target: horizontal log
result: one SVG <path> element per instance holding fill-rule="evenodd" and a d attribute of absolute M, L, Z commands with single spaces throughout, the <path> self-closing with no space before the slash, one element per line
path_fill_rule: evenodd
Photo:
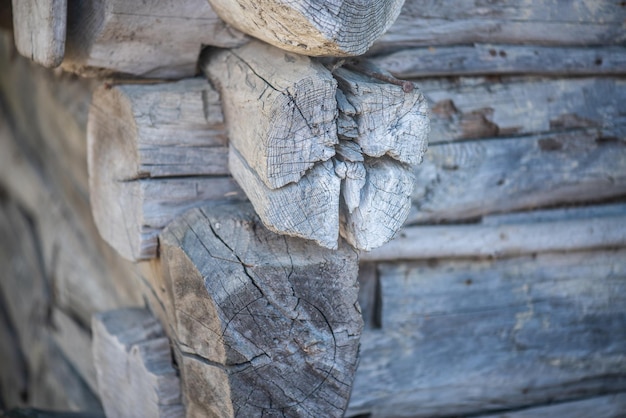
<path fill-rule="evenodd" d="M 67 38 L 65 59 L 62 65 L 63 69 L 90 76 L 96 75 L 100 76 L 115 73 L 125 73 L 148 78 L 179 78 L 193 76 L 196 72 L 196 64 L 202 45 L 232 47 L 246 42 L 245 36 L 220 20 L 206 0 L 165 1 L 155 0 L 132 2 L 121 0 L 73 2 L 68 9 Z"/>
<path fill-rule="evenodd" d="M 148 310 L 137 308 L 126 308 L 96 314 L 92 319 L 94 361 L 97 372 L 99 392 L 107 416 L 149 417 L 181 417 L 185 416 L 181 398 L 180 381 L 173 366 L 169 342 L 165 336 L 161 326 Z"/>
<path fill-rule="evenodd" d="M 12 0 L 13 27 L 16 49 L 24 56 L 46 67 L 56 67 L 60 65 L 64 57 L 67 20 L 67 0 L 46 0 L 42 1 L 24 0 Z"/>
<path fill-rule="evenodd" d="M 567 211 L 557 210 L 519 213 L 515 216 L 493 217 L 485 217 L 481 223 L 464 225 L 420 226 L 408 227 L 401 230 L 398 237 L 386 245 L 371 252 L 362 254 L 361 259 L 372 261 L 389 261 L 407 259 L 419 259 L 457 257 L 500 257 L 547 252 L 588 250 L 626 246 L 626 205 L 608 205 Z"/>
<path fill-rule="evenodd" d="M 376 56 L 371 59 L 375 64 L 400 78 L 411 78 L 440 76 L 499 75 L 523 74 L 528 75 L 565 75 L 569 76 L 592 75 L 618 75 L 626 73 L 626 50 L 621 46 L 588 48 L 580 47 L 552 47 L 533 45 L 476 44 L 464 46 L 415 47 Z"/>
<path fill-rule="evenodd" d="M 300 54 L 315 56 L 350 56 L 363 54 L 391 25 L 397 17 L 404 0 L 391 0 L 364 3 L 354 0 L 337 0 L 331 1 L 309 0 L 297 0 L 286 3 L 278 0 L 268 0 L 261 4 L 251 0 L 209 0 L 214 9 L 222 19 L 236 28 L 279 48 Z"/>
<path fill-rule="evenodd" d="M 515 136 L 567 130 L 578 128 L 596 128 L 602 131 L 603 136 L 626 137 L 626 118 L 620 111 L 621 105 L 626 99 L 626 80 L 615 77 L 599 77 L 556 79 L 525 77 L 497 78 L 478 78 L 444 79 L 423 79 L 418 84 L 431 107 L 431 124 L 430 143 L 447 142 L 456 140 Z"/>
<path fill-rule="evenodd" d="M 624 390 L 626 386 L 626 365 L 623 354 L 626 347 L 625 250 L 542 255 L 497 260 L 425 260 L 420 262 L 385 264 L 379 266 L 381 328 L 365 332 L 362 338 L 361 361 L 354 384 L 348 416 L 369 413 L 372 417 L 401 416 L 422 417 L 463 415 L 515 409 L 576 398 L 582 393 L 590 397 Z"/>
<path fill-rule="evenodd" d="M 626 147 L 623 140 L 611 137 L 604 138 L 594 130 L 574 130 L 564 133 L 496 140 L 469 141 L 431 146 L 422 164 L 415 171 L 417 185 L 413 193 L 413 207 L 406 224 L 466 220 L 473 219 L 487 214 L 559 205 L 590 202 L 619 197 L 626 195 Z"/>
<path fill-rule="evenodd" d="M 404 5 L 396 22 L 378 42 L 372 47 L 372 51 L 400 49 L 410 46 L 465 45 L 476 43 L 495 43 L 580 46 L 597 45 L 619 45 L 626 40 L 623 21 L 625 12 L 622 4 L 609 0 L 595 1 L 592 7 L 584 0 L 576 0 L 565 3 L 556 3 L 548 1 L 537 1 L 514 4 L 494 3 L 486 4 L 478 0 L 448 0 L 442 1 L 420 0 L 407 0 Z"/>
<path fill-rule="evenodd" d="M 228 205 L 197 208 L 174 220 L 161 235 L 162 277 L 154 290 L 159 311 L 165 310 L 166 328 L 174 342 L 188 416 L 258 416 L 264 414 L 280 414 L 299 416 L 342 416 L 348 401 L 352 379 L 356 368 L 359 339 L 362 323 L 357 303 L 357 254 L 344 244 L 337 250 L 322 249 L 310 241 L 273 234 L 263 227 L 250 205 Z"/>

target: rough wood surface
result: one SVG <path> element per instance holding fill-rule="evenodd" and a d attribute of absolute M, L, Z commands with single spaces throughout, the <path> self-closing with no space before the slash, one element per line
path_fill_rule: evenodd
<path fill-rule="evenodd" d="M 173 366 L 169 342 L 164 335 L 162 327 L 148 310 L 137 308 L 128 308 L 98 313 L 92 319 L 93 340 L 93 354 L 97 372 L 99 392 L 107 416 L 144 417 L 185 417 L 184 408 L 181 402 L 180 381 Z"/>
<path fill-rule="evenodd" d="M 563 133 L 495 140 L 468 141 L 446 144 L 431 145 L 424 161 L 415 172 L 417 185 L 413 193 L 414 206 L 407 219 L 408 224 L 442 221 L 467 220 L 491 213 L 537 208 L 557 205 L 598 201 L 624 196 L 626 192 L 626 144 L 623 139 L 603 136 L 593 129 L 585 130 L 571 130 Z"/>
<path fill-rule="evenodd" d="M 428 260 L 403 264 L 399 263 L 380 265 L 380 328 L 363 333 L 360 364 L 354 384 L 348 416 L 369 413 L 374 417 L 401 417 L 461 416 L 479 411 L 516 409 L 555 402 L 622 391 L 626 388 L 626 363 L 623 358 L 626 347 L 626 275 L 626 252 L 622 250 L 560 254 L 547 254 L 499 260 Z"/>
<path fill-rule="evenodd" d="M 553 210 L 522 213 L 511 215 L 486 217 L 478 224 L 407 227 L 401 230 L 398 237 L 386 245 L 371 252 L 362 254 L 361 259 L 373 261 L 389 261 L 401 259 L 420 259 L 454 257 L 497 257 L 545 252 L 587 250 L 626 246 L 626 206 L 620 204 L 568 210 Z"/>
<path fill-rule="evenodd" d="M 335 120 L 337 113 L 335 101 L 336 82 L 327 69 L 307 57 L 291 54 L 260 42 L 252 42 L 242 47 L 214 54 L 201 63 L 209 77 L 220 90 L 230 143 L 269 188 L 274 189 L 299 180 L 317 161 L 325 161 L 334 155 L 334 145 L 338 142 Z"/>
<path fill-rule="evenodd" d="M 411 48 L 373 57 L 371 62 L 401 78 L 408 78 L 461 75 L 508 74 L 575 75 L 626 74 L 626 48 L 618 46 L 588 48 L 578 47 L 551 47 L 532 45 L 475 44 L 468 46 L 450 46 Z"/>
<path fill-rule="evenodd" d="M 509 77 L 505 78 L 469 77 L 457 79 L 421 79 L 419 85 L 431 108 L 431 133 L 429 139 L 430 144 L 472 138 L 483 138 L 506 137 L 583 128 L 598 128 L 604 136 L 626 137 L 626 117 L 621 109 L 626 99 L 626 80 L 618 77 L 595 77 L 556 79 L 529 77 Z"/>
<path fill-rule="evenodd" d="M 347 404 L 356 361 L 362 322 L 357 302 L 357 254 L 344 244 L 337 250 L 323 250 L 310 241 L 273 234 L 264 228 L 249 205 L 237 206 L 230 204 L 218 207 L 193 209 L 169 225 L 161 236 L 164 285 L 161 298 L 171 300 L 162 305 L 167 310 L 181 375 L 187 413 L 192 416 L 253 416 L 281 414 L 289 416 L 341 416 Z"/>
<path fill-rule="evenodd" d="M 196 64 L 202 45 L 232 47 L 245 43 L 245 36 L 222 22 L 216 15 L 206 0 L 165 1 L 155 0 L 132 2 L 121 0 L 73 2 L 68 10 L 68 21 L 66 55 L 63 65 L 64 69 L 87 75 L 98 75 L 114 73 L 123 73 L 152 78 L 179 78 L 193 76 L 196 72 Z"/>
<path fill-rule="evenodd" d="M 227 177 L 227 146 L 218 94 L 204 79 L 189 79 L 173 83 L 146 85 L 103 85 L 95 91 L 90 108 L 87 130 L 90 191 L 91 206 L 96 224 L 103 238 L 125 258 L 135 260 L 155 257 L 157 252 L 157 233 L 175 216 L 192 207 L 214 200 L 244 198 L 232 179 Z"/>
<path fill-rule="evenodd" d="M 18 51 L 24 56 L 46 67 L 56 67 L 60 65 L 64 57 L 67 16 L 67 0 L 12 0 L 13 26 L 15 42 Z"/>
<path fill-rule="evenodd" d="M 346 56 L 361 55 L 388 29 L 398 16 L 404 0 L 367 1 L 347 0 L 322 1 L 318 0 L 299 0 L 286 2 L 279 0 L 266 0 L 260 3 L 252 0 L 209 0 L 214 9 L 223 20 L 242 31 L 282 49 L 304 55 L 319 56 Z"/>
<path fill-rule="evenodd" d="M 601 45 L 619 45 L 626 40 L 624 21 L 626 10 L 620 2 L 609 0 L 590 1 L 586 0 L 578 0 L 563 2 L 523 0 L 514 4 L 504 3 L 485 3 L 480 0 L 407 0 L 396 22 L 378 42 L 372 47 L 372 51 L 398 49 L 413 46 L 465 45 L 476 43 L 495 43 L 578 46 Z"/>

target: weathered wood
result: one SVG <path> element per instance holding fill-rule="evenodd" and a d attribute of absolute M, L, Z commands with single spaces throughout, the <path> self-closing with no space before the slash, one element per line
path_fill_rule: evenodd
<path fill-rule="evenodd" d="M 361 55 L 390 27 L 397 17 L 405 0 L 370 1 L 342 0 L 329 1 L 311 0 L 301 0 L 286 2 L 278 0 L 270 0 L 260 3 L 250 0 L 209 0 L 214 9 L 223 20 L 242 31 L 282 49 L 304 55 L 319 56 L 346 56 Z"/>
<path fill-rule="evenodd" d="M 95 91 L 90 108 L 87 130 L 90 191 L 91 206 L 95 222 L 102 237 L 124 257 L 130 260 L 146 259 L 157 256 L 157 233 L 175 216 L 192 207 L 216 200 L 244 198 L 232 179 L 227 177 L 227 146 L 218 94 L 204 79 L 190 79 L 168 84 L 102 86 Z"/>
<path fill-rule="evenodd" d="M 181 402 L 180 382 L 172 363 L 169 342 L 158 322 L 148 310 L 136 308 L 128 308 L 96 314 L 92 319 L 93 340 L 93 354 L 97 372 L 99 391 L 107 416 L 149 417 L 184 417 L 184 408 Z"/>
<path fill-rule="evenodd" d="M 310 241 L 276 235 L 264 228 L 249 205 L 238 206 L 230 205 L 193 209 L 169 225 L 161 236 L 161 252 L 164 265 L 165 293 L 157 293 L 171 298 L 169 315 L 181 377 L 187 413 L 192 416 L 258 416 L 264 414 L 279 414 L 303 416 L 342 416 L 347 403 L 356 362 L 362 322 L 357 303 L 357 254 L 344 244 L 337 250 L 323 250 Z"/>
<path fill-rule="evenodd" d="M 381 290 L 381 329 L 365 332 L 362 339 L 361 361 L 354 384 L 348 416 L 370 412 L 372 417 L 397 416 L 425 417 L 475 414 L 480 411 L 515 409 L 576 398 L 583 394 L 590 397 L 624 390 L 626 386 L 626 363 L 623 358 L 626 347 L 626 251 L 615 251 L 541 255 L 498 260 L 423 261 L 404 264 L 384 264 L 379 267 Z"/>
<path fill-rule="evenodd" d="M 421 259 L 447 257 L 498 257 L 545 252 L 587 250 L 626 246 L 626 206 L 622 205 L 596 206 L 594 211 L 584 208 L 564 212 L 559 210 L 520 213 L 516 216 L 496 217 L 486 217 L 481 223 L 464 225 L 422 226 L 408 227 L 402 230 L 397 238 L 386 245 L 371 252 L 362 254 L 362 260 L 389 261 L 403 259 Z"/>
<path fill-rule="evenodd" d="M 212 45 L 222 47 L 233 47 L 246 41 L 244 35 L 221 22 L 206 0 L 167 1 L 155 0 L 132 2 L 120 0 L 74 2 L 68 9 L 68 21 L 66 55 L 63 65 L 64 69 L 87 75 L 101 75 L 119 72 L 152 78 L 178 78 L 192 76 L 196 73 L 196 63 L 202 45 Z"/>
<path fill-rule="evenodd" d="M 274 189 L 299 180 L 317 161 L 325 161 L 334 155 L 334 145 L 338 142 L 335 120 L 337 113 L 335 101 L 336 82 L 325 67 L 304 56 L 294 55 L 260 42 L 252 42 L 235 50 L 225 51 L 209 56 L 202 64 L 206 73 L 220 90 L 230 143 L 269 188 Z"/>
<path fill-rule="evenodd" d="M 229 153 L 229 164 L 234 178 L 242 188 L 253 205 L 256 212 L 266 227 L 276 233 L 313 240 L 320 245 L 327 248 L 336 249 L 339 235 L 339 202 L 341 179 L 335 173 L 332 162 L 328 161 L 318 164 L 296 183 L 291 183 L 276 189 L 270 189 L 266 185 L 233 146 Z"/>
<path fill-rule="evenodd" d="M 618 75 L 626 73 L 626 51 L 624 47 L 598 47 L 592 48 L 531 46 L 525 45 L 510 45 L 476 44 L 469 46 L 451 46 L 411 48 L 373 57 L 371 62 L 401 78 L 410 78 L 439 76 L 496 74 L 501 75 L 513 74 L 564 75 Z"/>
<path fill-rule="evenodd" d="M 626 118 L 620 110 L 626 100 L 626 79 L 612 77 L 552 79 L 525 77 L 496 78 L 480 77 L 451 80 L 447 79 L 423 79 L 419 84 L 431 107 L 431 133 L 428 142 L 433 143 L 472 138 L 489 138 L 567 130 L 575 128 L 596 128 L 602 130 L 604 136 L 626 137 Z"/>
<path fill-rule="evenodd" d="M 487 43 L 583 46 L 596 45 L 619 45 L 625 41 L 624 20 L 626 13 L 621 3 L 609 0 L 602 0 L 591 3 L 585 0 L 576 0 L 568 2 L 532 1 L 525 1 L 514 4 L 502 3 L 484 3 L 478 0 L 407 0 L 396 22 L 378 42 L 372 47 L 372 51 L 398 49 L 415 46 L 466 45 L 476 43 Z"/>
<path fill-rule="evenodd" d="M 480 416 L 479 418 L 550 418 L 554 417 L 585 418 L 592 416 L 606 418 L 622 418 L 626 409 L 626 393 L 621 393 L 613 394 L 585 399 L 568 401 L 561 403 L 551 405 L 534 407 L 494 414 Z"/>
<path fill-rule="evenodd" d="M 423 162 L 415 172 L 417 185 L 412 196 L 414 205 L 408 217 L 407 224 L 422 223 L 444 220 L 449 221 L 466 220 L 492 213 L 537 208 L 557 205 L 598 201 L 623 196 L 626 192 L 626 145 L 622 139 L 602 136 L 595 130 L 572 130 L 564 133 L 497 140 L 469 141 L 431 146 Z"/>
<path fill-rule="evenodd" d="M 15 44 L 20 54 L 46 67 L 56 67 L 60 65 L 64 56 L 67 19 L 67 0 L 12 0 L 13 25 Z"/>

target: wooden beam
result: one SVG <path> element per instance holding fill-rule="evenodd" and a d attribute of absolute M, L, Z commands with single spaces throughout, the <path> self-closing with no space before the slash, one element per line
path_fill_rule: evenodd
<path fill-rule="evenodd" d="M 180 381 L 173 366 L 169 342 L 157 320 L 147 310 L 138 308 L 127 308 L 118 310 L 103 312 L 95 315 L 92 320 L 93 340 L 93 354 L 97 372 L 99 393 L 107 416 L 149 417 L 185 417 L 184 408 L 181 402 Z"/>
<path fill-rule="evenodd" d="M 314 56 L 345 56 L 362 55 L 391 25 L 397 17 L 404 0 L 391 0 L 365 3 L 353 0 L 322 1 L 318 0 L 299 0 L 286 3 L 275 0 L 267 1 L 261 4 L 251 0 L 209 0 L 214 9 L 223 20 L 241 31 L 282 49 L 300 54 Z"/>
<path fill-rule="evenodd" d="M 264 228 L 249 205 L 230 205 L 196 208 L 178 218 L 167 227 L 161 236 L 163 271 L 163 291 L 156 289 L 165 308 L 180 370 L 187 414 L 194 416 L 254 416 L 278 413 L 289 415 L 341 416 L 347 404 L 356 363 L 362 322 L 357 303 L 357 260 L 355 252 L 343 244 L 336 250 L 324 250 L 310 241 L 276 235 Z"/>
<path fill-rule="evenodd" d="M 218 18 L 206 0 L 165 1 L 155 0 L 132 2 L 120 0 L 74 2 L 68 10 L 67 49 L 63 69 L 90 76 L 99 76 L 114 73 L 125 73 L 148 78 L 179 78 L 193 76 L 196 72 L 196 63 L 202 46 L 234 47 L 247 41 L 245 36 L 227 25 Z"/>
<path fill-rule="evenodd" d="M 235 183 L 227 176 L 227 147 L 218 93 L 204 79 L 189 79 L 173 83 L 146 85 L 103 85 L 95 91 L 90 109 L 87 131 L 91 207 L 96 224 L 103 238 L 127 259 L 138 260 L 157 256 L 157 233 L 175 216 L 190 208 L 210 201 L 244 198 Z"/>
<path fill-rule="evenodd" d="M 46 67 L 56 67 L 60 65 L 64 56 L 67 19 L 67 0 L 12 0 L 13 28 L 16 47 L 20 54 Z"/>
<path fill-rule="evenodd" d="M 621 46 L 612 46 L 588 48 L 584 47 L 554 47 L 531 45 L 475 44 L 467 46 L 415 47 L 376 56 L 371 59 L 375 64 L 401 78 L 433 77 L 438 76 L 460 76 L 494 74 L 501 75 L 519 74 L 530 75 L 586 75 L 618 75 L 626 73 L 626 49 Z"/>
<path fill-rule="evenodd" d="M 579 398 L 582 392 L 587 398 L 626 390 L 626 363 L 622 360 L 626 347 L 626 251 L 622 250 L 532 255 L 494 260 L 425 260 L 408 263 L 379 264 L 380 286 L 380 328 L 363 333 L 361 357 L 347 415 L 369 414 L 373 417 L 404 416 L 430 417 L 438 415 L 455 416 L 502 411 Z"/>

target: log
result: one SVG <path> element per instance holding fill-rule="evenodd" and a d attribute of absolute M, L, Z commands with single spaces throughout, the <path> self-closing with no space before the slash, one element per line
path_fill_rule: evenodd
<path fill-rule="evenodd" d="M 626 364 L 622 356 L 626 349 L 625 252 L 623 248 L 612 251 L 583 252 L 516 257 L 499 260 L 429 260 L 379 265 L 381 328 L 363 332 L 361 359 L 355 380 L 347 417 L 368 413 L 373 417 L 402 416 L 422 417 L 478 415 L 563 401 L 624 391 L 626 387 Z"/>
<path fill-rule="evenodd" d="M 342 416 L 348 401 L 352 378 L 355 371 L 362 322 L 357 303 L 357 261 L 355 252 L 343 244 L 336 250 L 325 250 L 306 240 L 276 235 L 264 228 L 250 205 L 229 205 L 195 208 L 172 222 L 161 235 L 163 271 L 163 288 L 154 293 L 167 301 L 158 304 L 167 310 L 168 330 L 174 343 L 188 416 L 254 416 L 278 414 L 304 416 Z"/>
<path fill-rule="evenodd" d="M 398 50 L 411 46 L 435 47 L 445 45 L 465 45 L 477 43 L 578 46 L 621 45 L 626 39 L 623 28 L 624 10 L 620 3 L 608 0 L 601 0 L 594 3 L 592 7 L 584 0 L 575 0 L 566 4 L 558 4 L 548 1 L 537 1 L 514 4 L 494 3 L 485 4 L 476 0 L 449 0 L 434 2 L 430 0 L 407 0 L 397 20 L 372 48 L 371 52 Z"/>
<path fill-rule="evenodd" d="M 219 19 L 206 0 L 165 1 L 153 0 L 138 2 L 129 2 L 122 0 L 74 2 L 68 10 L 66 57 L 62 65 L 64 69 L 90 76 L 100 76 L 115 73 L 125 73 L 146 78 L 179 78 L 193 76 L 196 72 L 196 64 L 202 45 L 210 45 L 222 47 L 234 47 L 247 41 L 244 35 L 226 25 Z"/>
<path fill-rule="evenodd" d="M 67 0 L 12 0 L 13 26 L 15 44 L 20 54 L 44 66 L 53 68 L 60 65 L 64 57 L 67 20 Z"/>
<path fill-rule="evenodd" d="M 590 48 L 578 47 L 553 47 L 533 45 L 476 44 L 467 46 L 415 47 L 377 56 L 370 59 L 373 63 L 399 78 L 410 78 L 444 76 L 495 75 L 509 75 L 513 74 L 563 76 L 619 75 L 624 74 L 626 66 L 626 52 L 623 46 L 611 46 Z"/>
<path fill-rule="evenodd" d="M 430 223 L 440 221 L 451 221 L 472 220 L 488 214 L 569 204 L 597 202 L 622 196 L 626 193 L 626 147 L 623 140 L 616 137 L 605 137 L 594 129 L 573 130 L 568 132 L 497 140 L 482 140 L 432 145 L 422 165 L 415 171 L 417 184 L 412 197 L 414 205 L 406 224 Z"/>
<path fill-rule="evenodd" d="M 87 129 L 90 196 L 93 216 L 101 236 L 124 257 L 133 261 L 157 256 L 157 233 L 177 215 L 192 207 L 216 200 L 243 198 L 236 185 L 227 175 L 227 147 L 218 93 L 204 79 L 189 79 L 173 83 L 146 85 L 104 85 L 95 90 L 90 109 Z"/>
<path fill-rule="evenodd" d="M 93 354 L 97 372 L 99 392 L 107 416 L 149 417 L 181 417 L 185 416 L 181 401 L 180 382 L 172 363 L 169 341 L 164 335 L 162 327 L 148 310 L 137 308 L 127 308 L 95 314 L 92 321 L 93 341 Z"/>
<path fill-rule="evenodd" d="M 321 1 L 317 0 L 302 0 L 286 2 L 277 0 L 267 1 L 261 4 L 251 0 L 209 0 L 214 9 L 223 20 L 241 31 L 282 49 L 304 55 L 317 56 L 350 56 L 361 55 L 388 29 L 398 16 L 404 0 L 392 0 L 365 2 L 350 0 Z"/>
<path fill-rule="evenodd" d="M 362 254 L 361 259 L 369 261 L 385 261 L 456 257 L 502 257 L 546 252 L 592 250 L 626 246 L 626 206 L 620 204 L 566 210 L 552 210 L 520 213 L 512 215 L 490 216 L 483 218 L 482 222 L 476 224 L 431 226 L 429 225 L 408 227 L 401 230 L 398 237 L 386 245 L 371 252 Z"/>
<path fill-rule="evenodd" d="M 334 145 L 338 142 L 335 120 L 337 113 L 335 101 L 336 82 L 328 70 L 323 66 L 307 57 L 290 54 L 266 44 L 252 42 L 234 50 L 220 52 L 207 57 L 201 64 L 205 72 L 220 91 L 230 143 L 271 190 L 299 180 L 316 162 L 325 161 L 334 155 Z"/>

